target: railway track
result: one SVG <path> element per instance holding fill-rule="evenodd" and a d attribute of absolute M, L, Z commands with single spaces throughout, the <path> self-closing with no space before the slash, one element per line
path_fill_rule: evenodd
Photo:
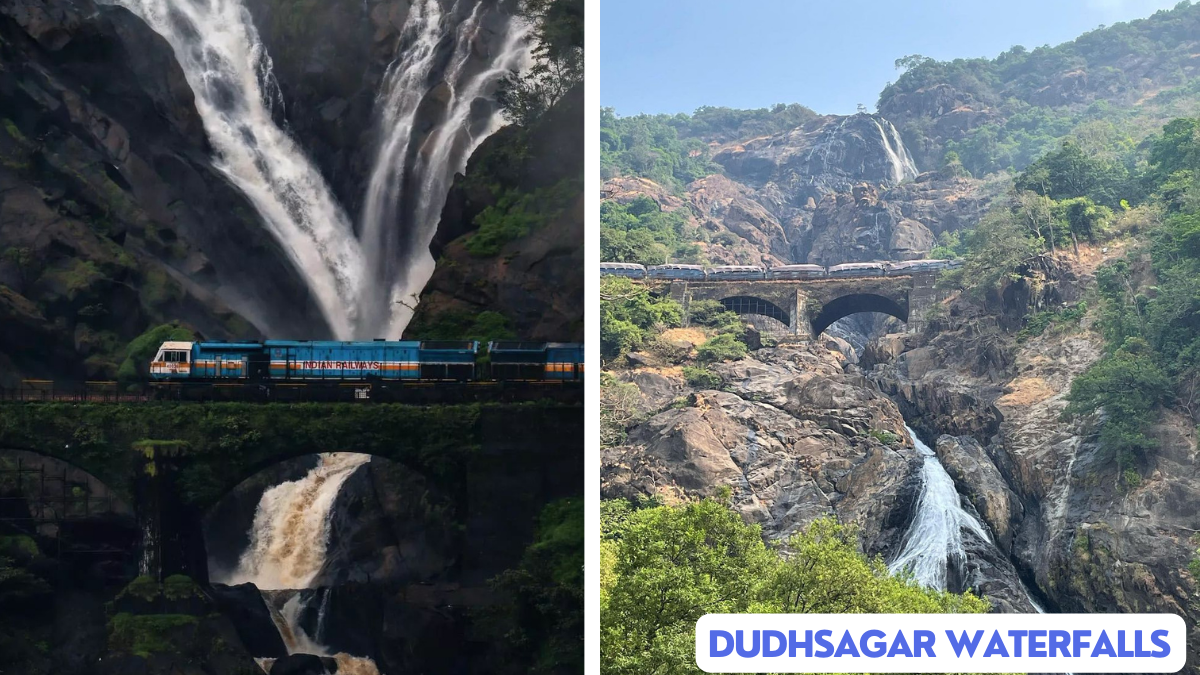
<path fill-rule="evenodd" d="M 568 403 L 583 402 L 583 386 L 581 382 L 557 381 L 417 381 L 362 382 L 344 381 L 248 383 L 227 382 L 211 383 L 149 383 L 134 392 L 113 382 L 58 383 L 46 380 L 26 380 L 16 388 L 0 388 L 0 402 L 146 404 L 167 401 L 232 401 L 270 403 L 309 402 L 388 402 L 422 404 L 449 403 L 552 401 Z"/>

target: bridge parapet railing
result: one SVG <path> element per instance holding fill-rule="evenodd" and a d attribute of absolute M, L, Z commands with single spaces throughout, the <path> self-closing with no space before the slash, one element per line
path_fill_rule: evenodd
<path fill-rule="evenodd" d="M 130 392 L 119 386 L 117 382 L 109 381 L 90 381 L 81 383 L 63 384 L 48 380 L 24 380 L 17 387 L 0 388 L 0 401 L 37 402 L 128 402 L 145 400 L 148 395 L 143 391 Z"/>

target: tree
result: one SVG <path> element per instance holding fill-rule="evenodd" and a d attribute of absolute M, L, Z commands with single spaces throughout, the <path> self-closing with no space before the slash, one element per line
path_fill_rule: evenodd
<path fill-rule="evenodd" d="M 787 542 L 788 556 L 782 556 L 776 545 L 764 544 L 759 526 L 746 524 L 728 507 L 729 487 L 724 487 L 716 497 L 675 506 L 656 505 L 635 510 L 627 501 L 602 504 L 601 587 L 601 673 L 616 675 L 650 673 L 699 673 L 694 660 L 694 624 L 703 614 L 730 612 L 865 612 L 980 613 L 987 610 L 987 603 L 969 594 L 958 595 L 922 588 L 905 577 L 890 574 L 881 558 L 868 559 L 860 553 L 856 529 L 821 517 Z"/>
<path fill-rule="evenodd" d="M 1008 204 L 997 204 L 988 211 L 973 230 L 963 236 L 970 253 L 964 268 L 963 278 L 967 281 L 967 288 L 978 298 L 1000 288 L 1004 281 L 1017 274 L 1019 269 L 1031 263 L 1041 252 L 1044 241 L 1029 234 L 1025 226 L 1016 216 Z"/>
<path fill-rule="evenodd" d="M 1065 413 L 1069 415 L 1091 414 L 1100 411 L 1105 414 L 1101 422 L 1100 442 L 1107 453 L 1118 460 L 1123 468 L 1131 468 L 1135 459 L 1142 458 L 1155 446 L 1155 442 L 1145 434 L 1145 428 L 1154 421 L 1158 409 L 1165 401 L 1170 389 L 1170 382 L 1155 360 L 1149 345 L 1142 338 L 1128 338 L 1115 352 L 1103 357 L 1072 382 Z"/>
<path fill-rule="evenodd" d="M 1061 201 L 1055 206 L 1055 210 L 1067 225 L 1075 242 L 1081 237 L 1093 243 L 1101 236 L 1112 218 L 1112 210 L 1107 207 L 1095 204 L 1089 197 L 1078 197 Z"/>
<path fill-rule="evenodd" d="M 584 0 L 520 0 L 518 14 L 534 25 L 535 46 L 532 51 L 533 64 L 524 75 L 513 73 L 506 77 L 497 92 L 498 103 L 513 121 L 527 127 L 583 79 Z"/>
<path fill-rule="evenodd" d="M 640 391 L 634 383 L 620 382 L 607 373 L 601 375 L 601 396 L 600 403 L 601 441 L 602 447 L 616 446 L 624 442 L 626 437 L 626 430 L 645 418 Z"/>
<path fill-rule="evenodd" d="M 1111 207 L 1117 207 L 1129 180 L 1128 172 L 1123 165 L 1117 162 L 1102 159 L 1085 153 L 1074 139 L 1064 140 L 1058 150 L 1047 154 L 1025 170 L 1014 182 L 1016 189 L 1023 191 L 1031 191 L 1058 200 L 1089 196 L 1096 203 Z"/>
<path fill-rule="evenodd" d="M 627 278 L 610 276 L 601 279 L 601 302 L 600 313 L 601 335 L 601 355 L 607 360 L 641 347 L 651 326 L 674 327 L 681 323 L 683 316 L 682 306 L 670 299 L 652 296 L 647 289 Z"/>

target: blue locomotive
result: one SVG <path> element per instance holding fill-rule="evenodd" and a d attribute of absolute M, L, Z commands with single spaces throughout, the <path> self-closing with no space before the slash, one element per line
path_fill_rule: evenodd
<path fill-rule="evenodd" d="M 359 342 L 321 341 L 209 342 L 164 342 L 150 364 L 150 376 L 154 382 L 171 383 L 323 383 L 390 381 L 434 382 L 511 381 L 583 381 L 583 344 L 571 343 L 538 343 L 494 341 L 487 344 L 488 360 L 482 360 L 479 342 L 473 341 L 395 341 L 377 340 Z"/>

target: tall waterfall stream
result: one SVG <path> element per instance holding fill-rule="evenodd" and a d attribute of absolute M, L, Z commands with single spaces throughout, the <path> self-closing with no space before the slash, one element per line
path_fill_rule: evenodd
<path fill-rule="evenodd" d="M 333 653 L 321 642 L 329 593 L 324 589 L 302 594 L 300 590 L 317 588 L 313 585 L 327 565 L 327 553 L 332 532 L 333 510 L 342 486 L 351 475 L 370 460 L 370 455 L 340 452 L 320 454 L 318 465 L 300 479 L 279 484 L 265 491 L 259 501 L 250 533 L 250 542 L 240 558 L 236 569 L 221 577 L 213 575 L 212 582 L 230 585 L 253 583 L 259 590 L 289 654 L 301 653 L 335 657 L 339 675 L 380 675 L 371 658 L 341 653 Z M 315 634 L 309 635 L 301 624 L 300 618 L 309 603 L 319 601 Z M 274 659 L 259 658 L 259 663 L 268 673 Z"/>
<path fill-rule="evenodd" d="M 990 543 L 991 539 L 979 520 L 962 508 L 959 495 L 951 478 L 932 449 L 922 442 L 914 431 L 905 426 L 919 454 L 925 459 L 921 470 L 922 485 L 916 508 L 916 514 L 905 537 L 902 549 L 889 566 L 893 572 L 909 569 L 918 582 L 928 587 L 946 590 L 952 567 L 961 568 L 966 561 L 967 555 L 963 540 L 964 531 L 973 534 Z"/>
<path fill-rule="evenodd" d="M 468 159 L 477 146 L 504 123 L 492 99 L 498 84 L 509 73 L 527 66 L 529 26 L 504 16 L 485 24 L 497 6 L 478 0 L 416 0 L 409 11 L 399 39 L 396 60 L 388 67 L 375 102 L 378 144 L 357 229 L 320 172 L 293 137 L 273 120 L 272 108 L 282 102 L 270 58 L 247 9 L 237 0 L 104 0 L 130 9 L 169 43 L 195 96 L 195 103 L 214 152 L 214 166 L 248 197 L 269 232 L 280 244 L 306 282 L 335 339 L 399 338 L 411 317 L 418 296 L 435 267 L 429 249 L 453 175 L 464 170 Z M 499 24 L 502 35 L 490 49 L 482 34 Z"/>
<path fill-rule="evenodd" d="M 977 517 L 964 509 L 953 480 L 942 465 L 935 452 L 921 440 L 914 430 L 906 425 L 906 429 L 923 461 L 921 472 L 922 484 L 916 507 L 916 513 L 905 537 L 900 551 L 888 566 L 892 572 L 910 571 L 917 582 L 927 587 L 948 590 L 950 580 L 957 571 L 959 577 L 967 561 L 968 551 L 964 544 L 964 535 L 977 537 L 991 547 L 995 545 L 988 531 Z M 1046 613 L 1022 580 L 1021 590 L 1032 607 L 1039 613 Z"/>

